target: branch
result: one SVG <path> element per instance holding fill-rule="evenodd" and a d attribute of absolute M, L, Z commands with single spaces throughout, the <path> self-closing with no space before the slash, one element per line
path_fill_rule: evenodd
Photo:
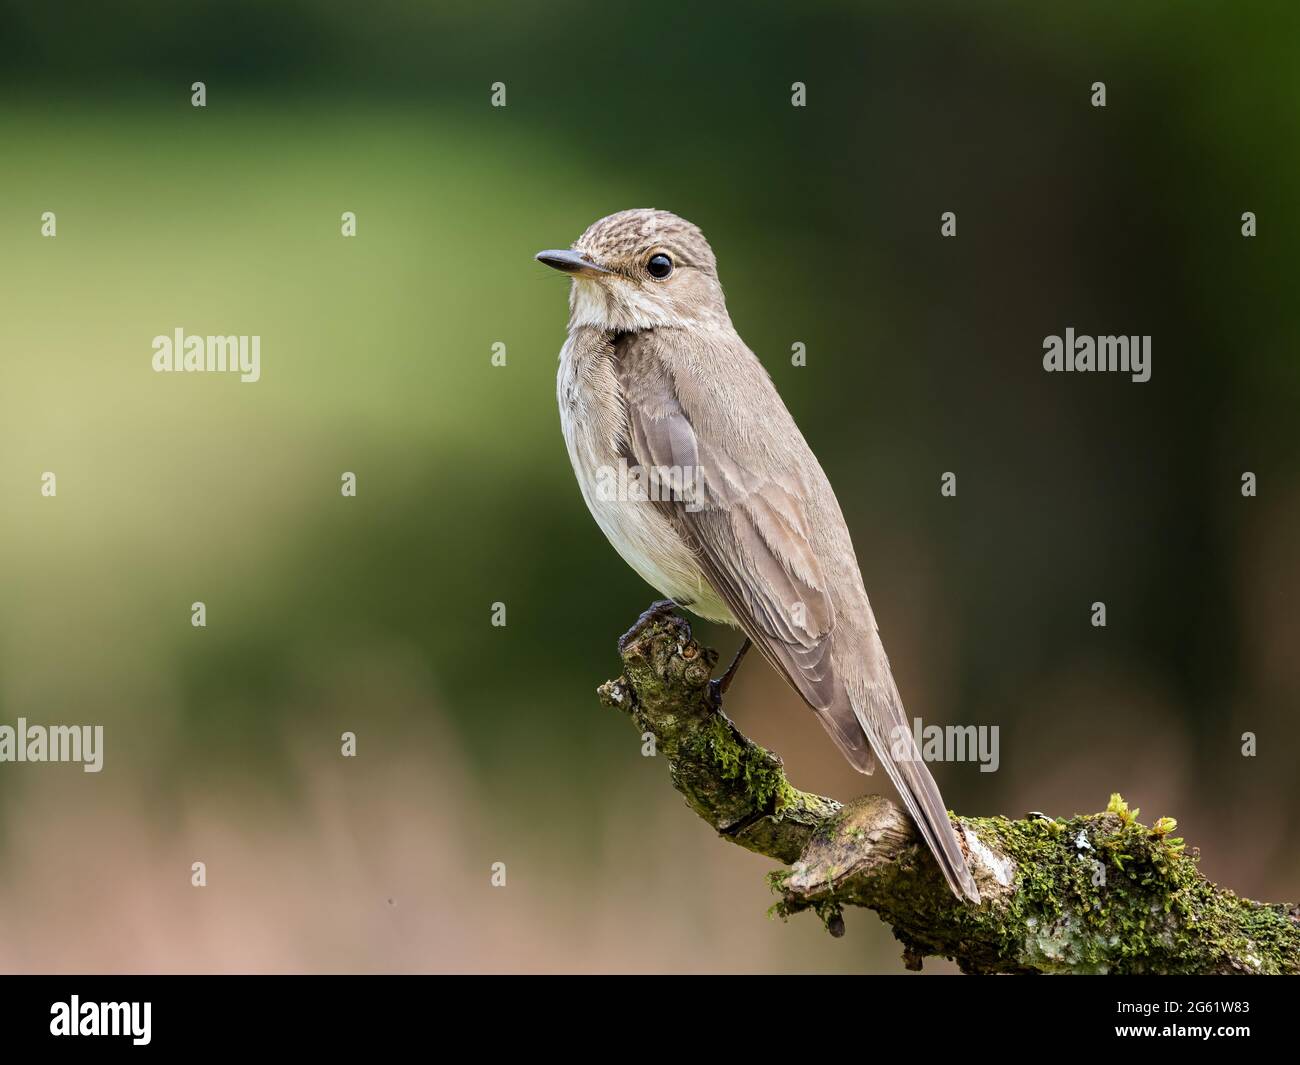
<path fill-rule="evenodd" d="M 720 698 L 710 684 L 718 653 L 695 642 L 685 619 L 670 615 L 640 622 L 622 643 L 623 675 L 599 687 L 601 701 L 629 715 L 642 733 L 650 733 L 669 764 L 671 781 L 690 807 L 725 839 L 788 866 L 769 876 L 779 899 L 772 910 L 783 918 L 811 909 L 835 936 L 844 934 L 843 909 L 854 906 L 875 910 L 902 942 L 906 966 L 919 970 L 923 956 L 947 956 L 968 973 L 1300 973 L 1300 906 L 1256 903 L 1212 884 L 1197 869 L 1198 852 L 1172 836 L 1172 818 L 1144 827 L 1116 794 L 1105 813 L 1063 819 L 1034 814 L 1022 819 L 953 817 L 984 900 L 978 907 L 956 900 L 904 811 L 882 796 L 867 796 L 845 804 L 796 789 L 786 779 L 781 758 L 747 739 L 722 711 Z"/>

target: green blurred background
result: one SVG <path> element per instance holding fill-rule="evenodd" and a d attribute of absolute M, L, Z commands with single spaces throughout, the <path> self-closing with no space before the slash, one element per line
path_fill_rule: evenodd
<path fill-rule="evenodd" d="M 1295 899 L 1297 889 L 1300 513 L 1294 272 L 1300 101 L 1295 5 L 769 4 L 170 4 L 143 0 L 109 7 L 0 4 L 0 551 L 0 722 L 103 723 L 106 769 L 0 764 L 0 967 L 6 970 L 397 971 L 424 970 L 901 971 L 890 931 L 863 911 L 836 942 L 812 919 L 768 921 L 767 861 L 717 841 L 668 787 L 663 759 L 642 759 L 635 730 L 595 702 L 594 687 L 619 669 L 613 640 L 655 595 L 609 549 L 580 501 L 559 434 L 553 383 L 568 285 L 531 259 L 616 209 L 660 206 L 699 223 L 715 247 L 734 323 L 771 373 L 836 486 L 909 711 L 929 722 L 999 725 L 1002 767 L 937 766 L 947 803 L 964 814 L 1095 811 L 1117 790 L 1148 816 L 1174 815 L 1209 876 L 1256 898 Z M 797 785 L 846 798 L 865 787 L 770 670 L 751 661 L 727 703 L 748 734 L 781 752 Z M 1065 330 L 1153 335 L 1153 380 L 1042 373 L 1042 339 Z M 262 381 L 151 372 L 152 337 L 175 330 L 262 336 Z M 696 630 L 728 656 L 737 638 L 700 623 Z M 342 730 L 357 732 L 358 758 L 339 757 Z M 945 210 L 958 213 L 958 239 L 938 236 Z M 340 497 L 341 472 L 357 472 L 358 498 Z M 58 238 L 40 236 L 41 212 L 57 212 Z M 190 887 L 192 861 L 207 862 L 208 887 Z M 791 82 L 807 83 L 808 107 L 790 107 Z M 358 236 L 340 237 L 341 212 L 357 212 Z M 208 628 L 190 626 L 192 601 L 207 603 Z M 1258 474 L 1258 498 L 1240 496 L 1244 470 Z M 1106 82 L 1108 107 L 1090 107 L 1092 82 Z M 959 495 L 941 499 L 938 478 L 951 469 Z M 42 472 L 58 474 L 57 498 L 40 496 Z M 1259 237 L 1240 236 L 1245 210 L 1259 216 Z M 1106 629 L 1088 623 L 1094 600 L 1108 606 Z M 1259 735 L 1258 756 L 1241 757 L 1242 732 Z M 507 887 L 489 887 L 495 861 L 507 864 Z M 507 627 L 489 624 L 494 601 L 507 603 Z"/>

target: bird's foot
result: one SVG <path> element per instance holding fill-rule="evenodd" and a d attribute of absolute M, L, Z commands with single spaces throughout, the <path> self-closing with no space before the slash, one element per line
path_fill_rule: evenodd
<path fill-rule="evenodd" d="M 722 697 L 731 684 L 743 659 L 752 645 L 747 636 L 732 662 L 722 676 L 709 682 L 711 696 L 715 706 L 721 705 Z"/>
<path fill-rule="evenodd" d="M 652 623 L 661 618 L 671 615 L 676 608 L 676 603 L 672 600 L 667 599 L 654 602 L 639 617 L 632 627 L 618 639 L 618 648 L 621 652 Z"/>

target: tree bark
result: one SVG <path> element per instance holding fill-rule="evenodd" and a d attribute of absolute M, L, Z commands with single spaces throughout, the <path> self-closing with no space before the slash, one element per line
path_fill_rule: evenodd
<path fill-rule="evenodd" d="M 798 790 L 787 781 L 780 757 L 752 742 L 725 716 L 712 676 L 718 654 L 697 644 L 685 619 L 672 615 L 644 619 L 619 642 L 625 673 L 597 690 L 602 702 L 627 714 L 667 760 L 672 784 L 693 810 L 729 841 L 784 864 L 768 878 L 778 898 L 772 909 L 784 919 L 805 910 L 816 912 L 832 935 L 843 935 L 846 907 L 872 908 L 895 931 L 908 968 L 920 968 L 923 956 L 951 957 L 966 973 L 1300 973 L 1300 907 L 1255 902 L 1213 885 L 1197 869 L 1198 852 L 1171 835 L 1176 823 L 1165 817 L 1146 827 L 1116 794 L 1102 813 L 1064 818 L 1035 814 L 1022 819 L 953 817 L 983 898 L 978 906 L 955 899 L 907 815 L 890 800 L 873 794 L 847 803 Z"/>

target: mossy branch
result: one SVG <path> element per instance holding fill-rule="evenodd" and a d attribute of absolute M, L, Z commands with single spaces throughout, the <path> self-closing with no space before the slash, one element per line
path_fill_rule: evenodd
<path fill-rule="evenodd" d="M 1197 854 L 1172 835 L 1175 822 L 1164 817 L 1148 828 L 1116 794 L 1105 812 L 1066 819 L 1032 815 L 1024 819 L 953 817 L 984 899 L 978 907 L 956 900 L 904 811 L 886 798 L 871 795 L 845 804 L 796 789 L 787 781 L 780 758 L 747 739 L 722 711 L 720 698 L 710 683 L 718 654 L 697 644 L 685 619 L 671 615 L 645 620 L 622 643 L 623 675 L 599 687 L 601 701 L 628 714 L 669 763 L 671 782 L 695 812 L 729 841 L 785 864 L 769 878 L 779 898 L 773 910 L 784 918 L 809 909 L 818 915 L 833 935 L 843 935 L 843 909 L 856 906 L 875 910 L 902 942 L 907 967 L 919 969 L 923 956 L 948 956 L 968 973 L 1300 973 L 1300 907 L 1245 900 L 1205 879 L 1197 867 Z"/>

